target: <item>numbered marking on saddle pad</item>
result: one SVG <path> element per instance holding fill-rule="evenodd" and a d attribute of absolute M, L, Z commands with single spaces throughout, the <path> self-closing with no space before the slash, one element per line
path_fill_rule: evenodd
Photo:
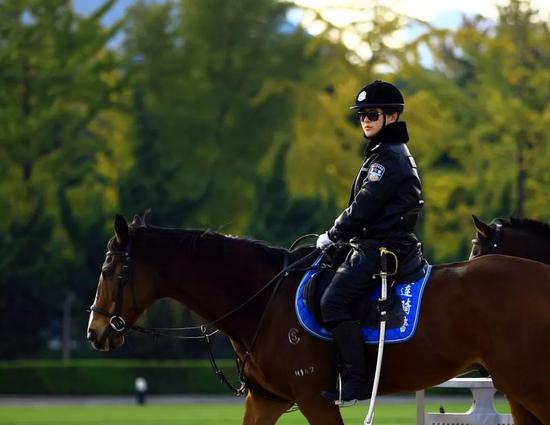
<path fill-rule="evenodd" d="M 385 343 L 397 343 L 406 341 L 414 335 L 418 320 L 423 292 L 429 278 L 432 266 L 430 265 L 427 270 L 426 275 L 414 282 L 402 283 L 396 283 L 396 291 L 401 302 L 404 313 L 404 322 L 402 326 L 398 328 L 390 328 L 386 329 L 385 338 Z M 318 270 L 314 269 L 305 273 L 298 287 L 295 299 L 295 310 L 299 321 L 303 328 L 309 333 L 319 338 L 326 340 L 332 340 L 332 334 L 318 323 L 308 308 L 303 297 L 303 292 L 306 285 L 311 278 Z M 377 344 L 379 339 L 379 328 L 369 328 L 363 328 L 363 338 L 365 343 L 372 344 Z M 378 286 L 368 298 L 374 301 L 380 297 L 380 287 Z M 318 265 L 321 259 L 320 257 L 314 264 L 314 266 Z"/>

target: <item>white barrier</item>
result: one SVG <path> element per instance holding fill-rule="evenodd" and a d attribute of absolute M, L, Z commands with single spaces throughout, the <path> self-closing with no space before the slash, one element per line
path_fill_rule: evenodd
<path fill-rule="evenodd" d="M 417 411 L 417 425 L 514 425 L 512 416 L 508 414 L 501 414 L 495 411 L 494 404 L 494 397 L 496 390 L 493 385 L 492 379 L 488 378 L 456 378 L 436 386 L 446 388 L 470 388 L 473 398 L 473 404 L 467 412 L 463 413 L 426 413 L 424 404 L 425 396 L 424 391 L 420 391 L 416 392 Z"/>

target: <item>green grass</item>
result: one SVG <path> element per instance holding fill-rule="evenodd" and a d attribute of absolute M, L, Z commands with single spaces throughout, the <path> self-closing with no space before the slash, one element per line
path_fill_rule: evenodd
<path fill-rule="evenodd" d="M 243 409 L 242 404 L 194 404 L 158 405 L 142 406 L 126 405 L 60 406 L 30 406 L 18 407 L 4 406 L 0 407 L 0 425 L 154 425 L 236 425 L 241 424 Z M 413 401 L 407 404 L 381 404 L 376 406 L 376 425 L 383 424 L 394 425 L 415 423 L 415 406 Z M 342 409 L 345 424 L 362 424 L 368 408 L 368 404 L 362 404 Z M 300 412 L 293 412 L 284 415 L 279 421 L 279 425 L 303 425 L 307 424 Z M 469 409 L 469 405 L 457 403 L 445 403 L 447 412 L 463 412 Z M 437 411 L 438 406 L 428 403 L 426 411 Z M 507 411 L 499 404 L 498 411 Z"/>

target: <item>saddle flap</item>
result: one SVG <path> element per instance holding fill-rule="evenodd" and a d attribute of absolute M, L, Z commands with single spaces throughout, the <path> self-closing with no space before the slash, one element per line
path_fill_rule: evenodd
<path fill-rule="evenodd" d="M 419 316 L 422 296 L 431 271 L 431 267 L 428 263 L 422 268 L 426 273 L 414 281 L 394 284 L 389 292 L 390 319 L 386 331 L 386 343 L 395 343 L 407 341 L 414 335 Z M 332 279 L 335 269 L 323 267 L 306 272 L 298 287 L 295 300 L 295 308 L 298 320 L 304 329 L 311 334 L 325 340 L 332 340 L 332 334 L 322 326 L 319 304 L 324 291 Z M 363 328 L 363 336 L 365 343 L 374 344 L 378 342 L 379 334 L 379 312 L 377 306 L 377 302 L 380 297 L 381 288 L 379 284 L 374 287 L 367 300 L 363 300 L 354 307 L 354 311 L 358 311 L 359 316 L 365 315 L 370 317 L 365 319 L 369 324 Z M 321 257 L 313 264 L 317 267 L 321 261 Z M 370 306 L 365 309 L 365 305 Z M 374 324 L 370 323 L 374 320 Z"/>

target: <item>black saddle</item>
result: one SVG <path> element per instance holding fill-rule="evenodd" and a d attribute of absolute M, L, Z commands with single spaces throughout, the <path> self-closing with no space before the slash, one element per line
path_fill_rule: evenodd
<path fill-rule="evenodd" d="M 388 315 L 387 328 L 395 328 L 403 325 L 404 317 L 402 306 L 395 292 L 395 282 L 413 282 L 424 276 L 427 271 L 428 263 L 422 256 L 421 244 L 420 243 L 404 258 L 400 260 L 396 277 L 391 275 L 392 281 L 388 283 L 388 297 L 386 305 Z M 325 252 L 325 256 L 319 264 L 320 270 L 309 280 L 304 289 L 304 299 L 308 308 L 319 323 L 323 323 L 320 307 L 320 301 L 323 294 L 332 280 L 339 266 L 345 259 L 350 249 L 349 245 L 341 246 L 335 245 Z M 380 321 L 380 312 L 378 300 L 371 301 L 366 297 L 357 301 L 351 306 L 353 319 L 361 322 L 362 327 L 378 328 Z M 372 289 L 381 284 L 380 277 L 365 276 L 365 285 L 370 285 Z M 394 265 L 389 258 L 388 270 L 394 270 Z"/>

